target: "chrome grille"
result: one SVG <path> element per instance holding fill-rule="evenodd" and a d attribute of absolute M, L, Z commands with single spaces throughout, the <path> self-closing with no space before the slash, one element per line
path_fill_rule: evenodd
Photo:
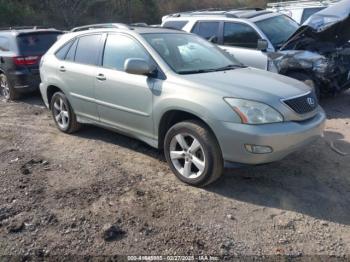
<path fill-rule="evenodd" d="M 318 106 L 318 102 L 317 98 L 313 92 L 302 96 L 294 98 L 284 100 L 282 101 L 298 114 L 305 114 L 314 111 Z"/>

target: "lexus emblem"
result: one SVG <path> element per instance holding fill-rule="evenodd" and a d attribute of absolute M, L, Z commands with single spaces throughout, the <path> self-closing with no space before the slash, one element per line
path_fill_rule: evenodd
<path fill-rule="evenodd" d="M 307 100 L 308 104 L 313 107 L 315 106 L 315 99 L 311 97 L 308 97 Z"/>

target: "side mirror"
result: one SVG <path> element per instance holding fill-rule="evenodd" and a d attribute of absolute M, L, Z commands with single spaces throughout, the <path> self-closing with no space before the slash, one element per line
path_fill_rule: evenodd
<path fill-rule="evenodd" d="M 151 65 L 145 60 L 141 59 L 137 59 L 131 58 L 132 59 L 128 59 L 125 61 L 124 68 L 125 72 L 130 73 L 128 74 L 142 75 L 146 75 L 148 76 L 154 74 L 156 67 L 152 65 Z"/>
<path fill-rule="evenodd" d="M 257 43 L 257 50 L 264 51 L 266 51 L 268 47 L 268 41 L 264 39 L 259 39 Z"/>

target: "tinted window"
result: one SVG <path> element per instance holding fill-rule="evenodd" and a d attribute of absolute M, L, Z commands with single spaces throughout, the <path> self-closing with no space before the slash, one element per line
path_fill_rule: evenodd
<path fill-rule="evenodd" d="M 218 22 L 198 22 L 193 29 L 192 32 L 206 39 L 212 41 L 210 42 L 216 43 L 218 42 L 219 34 L 219 27 L 220 23 Z"/>
<path fill-rule="evenodd" d="M 66 43 L 65 45 L 58 50 L 55 54 L 58 59 L 63 60 L 64 60 L 73 42 L 73 41 Z"/>
<path fill-rule="evenodd" d="M 185 25 L 189 22 L 187 21 L 167 21 L 169 22 L 165 22 L 163 25 L 163 27 L 178 29 L 181 29 L 185 27 Z"/>
<path fill-rule="evenodd" d="M 78 63 L 90 65 L 96 65 L 97 63 L 98 54 L 100 47 L 100 45 L 101 35 L 91 35 L 87 36 L 84 36 L 79 39 L 74 61 Z"/>
<path fill-rule="evenodd" d="M 66 56 L 65 60 L 70 61 L 74 61 L 75 57 L 75 54 L 77 46 L 78 40 L 75 40 L 73 44 L 71 46 Z"/>
<path fill-rule="evenodd" d="M 309 17 L 317 12 L 318 12 L 324 9 L 323 7 L 318 7 L 320 8 L 308 8 L 304 9 L 303 15 L 302 17 L 301 24 L 303 24 Z"/>
<path fill-rule="evenodd" d="M 299 27 L 299 26 L 294 20 L 289 17 L 284 15 L 280 15 L 256 22 L 256 24 L 260 29 L 266 36 L 268 38 L 275 48 L 280 48 Z"/>
<path fill-rule="evenodd" d="M 224 45 L 241 47 L 250 48 L 257 48 L 257 42 L 260 38 L 256 31 L 250 26 L 248 25 L 237 23 L 225 23 L 224 30 Z"/>
<path fill-rule="evenodd" d="M 5 37 L 0 37 L 0 51 L 9 51 L 10 47 L 9 39 Z"/>
<path fill-rule="evenodd" d="M 17 38 L 18 45 L 20 53 L 24 56 L 38 55 L 42 55 L 57 41 L 57 37 L 62 33 L 42 33 L 38 34 L 29 34 L 19 35 Z"/>
<path fill-rule="evenodd" d="M 131 58 L 142 59 L 150 61 L 150 57 L 143 47 L 135 40 L 129 37 L 121 35 L 109 35 L 106 42 L 103 60 L 103 67 L 124 71 L 124 65 L 126 60 Z"/>

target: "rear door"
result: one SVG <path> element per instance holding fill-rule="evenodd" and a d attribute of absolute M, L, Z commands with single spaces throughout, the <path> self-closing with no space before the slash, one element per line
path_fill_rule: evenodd
<path fill-rule="evenodd" d="M 66 55 L 64 60 L 60 60 L 57 66 L 57 73 L 60 80 L 62 81 L 65 88 L 69 94 L 69 99 L 76 114 L 94 121 L 98 121 L 99 119 L 97 110 L 97 106 L 95 102 L 94 86 L 98 60 L 103 48 L 103 39 L 102 34 L 88 34 L 75 39 L 73 43 L 68 43 L 70 47 Z M 59 58 L 62 54 L 68 46 L 64 46 L 55 54 Z"/>
<path fill-rule="evenodd" d="M 245 65 L 257 68 L 267 70 L 268 59 L 266 53 L 257 49 L 257 44 L 259 39 L 261 38 L 254 28 L 247 24 L 236 22 L 225 22 L 223 28 L 223 36 L 221 44 L 220 42 L 220 47 L 231 54 L 239 61 Z"/>
<path fill-rule="evenodd" d="M 209 41 L 216 44 L 220 42 L 221 41 L 220 34 L 221 30 L 222 32 L 221 26 L 222 28 L 222 22 L 218 21 L 198 21 L 194 26 L 192 30 L 192 33 L 196 34 Z"/>

